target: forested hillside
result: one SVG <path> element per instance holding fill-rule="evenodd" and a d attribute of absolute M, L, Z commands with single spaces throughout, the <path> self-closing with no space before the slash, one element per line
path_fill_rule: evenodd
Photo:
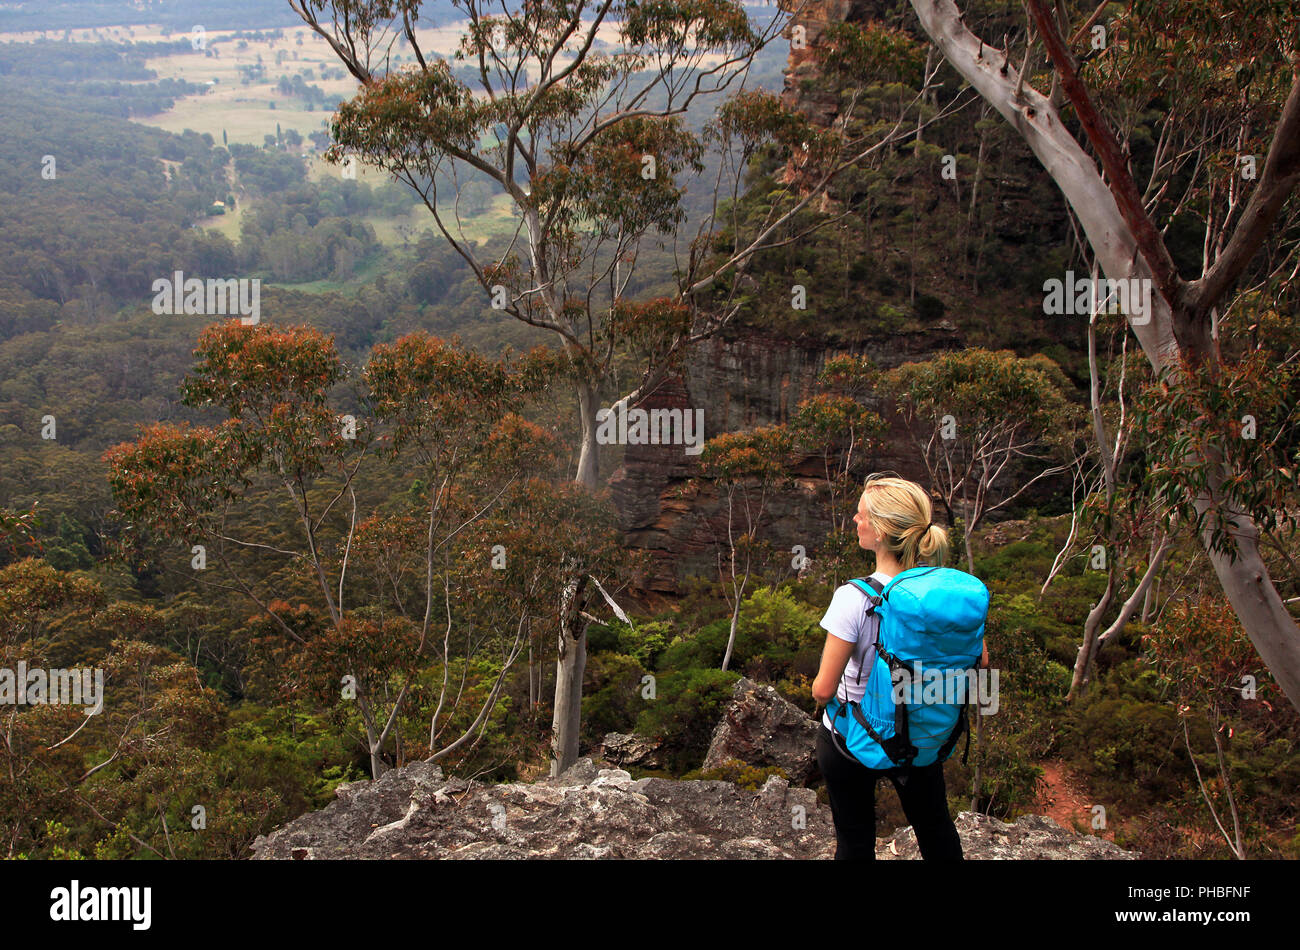
<path fill-rule="evenodd" d="M 984 39 L 969 56 L 910 2 L 810 3 L 799 10 L 725 2 L 617 5 L 587 45 L 569 37 L 562 77 L 535 52 L 561 40 L 567 21 L 538 4 L 507 27 L 442 2 L 411 30 L 382 3 L 360 3 L 380 25 L 356 48 L 326 43 L 345 4 L 228 0 L 209 4 L 56 3 L 0 9 L 0 667 L 101 672 L 103 709 L 1 698 L 0 825 L 8 858 L 248 858 L 253 839 L 334 800 L 336 788 L 422 760 L 478 782 L 529 782 L 630 741 L 633 777 L 724 779 L 756 791 L 782 767 L 704 758 L 739 678 L 769 685 L 809 716 L 835 589 L 875 569 L 852 520 L 868 474 L 893 467 L 922 484 L 953 547 L 947 564 L 977 576 L 992 595 L 984 638 L 1001 693 L 973 723 L 971 759 L 945 765 L 951 808 L 1008 820 L 1039 813 L 1152 858 L 1300 858 L 1294 790 L 1300 783 L 1295 617 L 1300 606 L 1300 327 L 1294 298 L 1300 105 L 1287 65 L 1291 3 L 1251 27 L 1227 0 L 1059 5 L 1057 28 L 1029 19 L 1043 3 L 963 2 L 962 28 Z M 1047 303 L 1051 283 L 1097 276 L 1149 281 L 1146 313 Z M 660 440 L 608 423 L 621 410 L 678 414 Z M 880 834 L 908 823 L 892 793 L 881 793 Z"/>

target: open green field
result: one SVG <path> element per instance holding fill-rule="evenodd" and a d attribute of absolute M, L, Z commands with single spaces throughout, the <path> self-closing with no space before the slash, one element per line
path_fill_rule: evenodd
<path fill-rule="evenodd" d="M 476 215 L 469 216 L 462 213 L 458 229 L 454 209 L 450 203 L 440 204 L 439 211 L 451 234 L 459 240 L 480 244 L 491 238 L 510 238 L 520 226 L 519 218 L 512 213 L 513 201 L 503 193 L 493 197 L 487 209 Z M 367 216 L 364 220 L 374 228 L 380 241 L 391 246 L 413 244 L 426 229 L 438 233 L 437 225 L 427 208 L 421 204 L 413 208 L 408 216 L 389 218 Z"/>
<path fill-rule="evenodd" d="M 326 126 L 337 103 L 353 96 L 358 83 L 343 69 L 325 40 L 305 25 L 262 31 L 262 39 L 236 38 L 236 30 L 204 30 L 202 48 L 147 58 L 144 63 L 161 78 L 175 78 L 209 86 L 208 94 L 180 99 L 170 111 L 136 120 L 177 134 L 189 128 L 221 141 L 224 132 L 228 141 L 262 146 L 265 135 L 274 134 L 277 121 L 283 129 L 293 128 L 304 136 Z M 196 39 L 193 33 L 168 31 L 156 24 L 124 27 L 0 34 L 0 42 L 30 42 L 40 39 L 59 40 L 66 36 L 75 42 L 112 42 L 143 43 Z M 469 21 L 461 20 L 431 25 L 422 20 L 416 37 L 426 56 L 451 57 L 459 47 Z M 282 75 L 292 80 L 296 75 L 325 92 L 325 100 L 309 110 L 306 101 L 285 94 L 277 87 Z M 619 41 L 617 24 L 605 23 L 598 34 L 596 49 L 613 49 Z M 394 66 L 414 65 L 416 59 L 403 38 L 392 46 Z M 703 57 L 707 66 L 722 55 Z M 258 78 L 250 78 L 249 71 L 261 67 Z M 562 67 L 567 57 L 557 57 L 557 68 Z M 331 78 L 321 78 L 324 69 Z"/>
<path fill-rule="evenodd" d="M 386 256 L 383 252 L 377 252 L 361 263 L 352 277 L 343 281 L 328 279 L 294 283 L 267 279 L 263 281 L 264 285 L 284 288 L 306 293 L 338 293 L 348 296 L 355 296 L 361 288 L 371 283 L 377 277 L 385 272 Z"/>
<path fill-rule="evenodd" d="M 234 39 L 231 33 L 215 32 L 205 35 L 206 51 L 192 51 L 148 59 L 145 63 L 161 77 L 211 84 L 207 95 L 181 98 L 171 110 L 140 121 L 177 133 L 189 129 L 210 134 L 220 143 L 224 133 L 228 141 L 262 145 L 266 135 L 275 133 L 277 122 L 282 129 L 294 129 L 305 137 L 328 125 L 332 106 L 354 94 L 358 84 L 348 75 L 338 78 L 341 70 L 326 42 L 306 27 L 284 30 L 282 38 L 260 40 Z M 328 97 L 324 106 L 285 96 L 278 86 L 281 77 L 301 76 L 305 83 L 321 88 Z M 249 71 L 261 67 L 260 78 L 249 79 Z M 328 70 L 331 79 L 322 79 L 322 70 Z"/>
<path fill-rule="evenodd" d="M 327 128 L 335 105 L 356 93 L 357 82 L 341 68 L 327 42 L 306 26 L 264 31 L 262 38 L 237 37 L 236 31 L 204 31 L 201 50 L 193 48 L 193 34 L 167 31 L 155 24 L 94 29 L 0 34 L 0 42 L 30 42 L 38 39 L 138 43 L 184 40 L 192 42 L 189 49 L 164 56 L 149 56 L 144 62 L 160 79 L 173 78 L 207 86 L 207 93 L 180 98 L 169 111 L 132 120 L 179 134 L 187 129 L 212 135 L 214 141 L 264 146 L 266 136 L 293 128 L 304 138 L 301 154 L 308 160 L 310 177 L 316 180 L 343 174 L 341 167 L 324 162 L 308 136 Z M 514 235 L 520 223 L 508 196 L 481 184 L 474 196 L 462 196 L 458 217 L 453 194 L 440 192 L 440 211 L 453 235 L 474 243 Z M 388 246 L 407 246 L 436 224 L 426 208 L 418 204 L 408 214 L 397 217 L 366 216 L 380 240 Z M 450 57 L 458 47 L 467 23 L 462 21 L 421 28 L 417 36 L 425 53 Z M 234 180 L 230 186 L 237 199 L 236 208 L 198 223 L 237 242 L 243 217 L 253 205 Z M 279 86 L 282 77 L 322 89 L 325 103 L 285 94 Z M 386 173 L 358 164 L 356 180 L 378 186 L 392 180 Z M 393 46 L 395 65 L 415 62 L 405 42 Z M 618 41 L 615 25 L 603 27 L 598 44 Z M 480 144 L 490 147 L 491 135 Z"/>
<path fill-rule="evenodd" d="M 306 26 L 281 29 L 281 38 L 235 40 L 232 31 L 214 31 L 205 33 L 205 51 L 192 51 L 148 59 L 145 64 L 162 78 L 177 78 L 196 83 L 212 83 L 208 95 L 179 100 L 173 109 L 143 121 L 175 133 L 188 129 L 210 133 L 219 141 L 224 130 L 230 141 L 261 145 L 265 135 L 274 133 L 277 121 L 283 129 L 294 128 L 306 137 L 310 132 L 327 127 L 334 106 L 355 94 L 359 84 L 343 70 L 326 41 Z M 469 21 L 457 21 L 434 28 L 426 27 L 417 30 L 417 39 L 426 56 L 436 55 L 450 58 L 458 48 Z M 306 102 L 284 95 L 278 87 L 281 75 L 291 79 L 300 74 L 306 84 L 318 86 L 328 95 L 325 104 L 308 112 Z M 393 45 L 393 66 L 413 66 L 417 60 L 405 42 Z M 160 33 L 140 27 L 133 41 L 164 40 Z M 611 44 L 617 40 L 616 28 L 611 25 L 601 29 L 602 38 Z M 242 72 L 261 65 L 263 77 L 249 82 Z M 323 69 L 333 78 L 321 79 Z"/>
<path fill-rule="evenodd" d="M 241 225 L 247 206 L 247 202 L 237 202 L 236 208 L 232 211 L 229 207 L 224 215 L 216 215 L 198 222 L 198 227 L 220 233 L 235 243 L 239 242 Z"/>

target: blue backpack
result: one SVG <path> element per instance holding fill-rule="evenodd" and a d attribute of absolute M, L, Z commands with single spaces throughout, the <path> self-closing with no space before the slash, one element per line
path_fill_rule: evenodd
<path fill-rule="evenodd" d="M 867 596 L 867 616 L 874 612 L 881 616 L 875 655 L 861 702 L 840 703 L 837 692 L 828 705 L 837 747 L 867 767 L 881 770 L 927 765 L 949 758 L 963 729 L 968 733 L 963 764 L 970 749 L 966 712 L 972 696 L 967 672 L 979 666 L 990 594 L 983 583 L 968 573 L 951 568 L 920 566 L 902 571 L 884 585 L 873 578 L 851 580 Z"/>

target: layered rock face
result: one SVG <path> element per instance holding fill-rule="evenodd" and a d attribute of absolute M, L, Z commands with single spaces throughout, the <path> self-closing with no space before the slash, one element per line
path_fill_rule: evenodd
<path fill-rule="evenodd" d="M 729 760 L 736 760 L 752 766 L 780 768 L 796 785 L 804 785 L 817 774 L 815 747 L 818 724 L 796 706 L 780 696 L 773 687 L 741 678 L 734 687 L 732 700 L 714 732 L 703 766 L 705 770 L 719 769 Z"/>
<path fill-rule="evenodd" d="M 803 27 L 804 46 L 796 49 L 792 42 L 786 71 L 782 100 L 787 106 L 798 109 L 823 126 L 829 126 L 838 114 L 838 99 L 825 89 L 816 57 L 815 50 L 827 26 L 839 22 L 859 22 L 880 19 L 887 13 L 891 4 L 878 0 L 811 0 L 804 7 L 802 13 L 790 25 L 787 34 L 797 25 Z"/>
<path fill-rule="evenodd" d="M 708 482 L 687 490 L 688 480 L 699 473 L 698 456 L 687 455 L 682 445 L 628 445 L 621 466 L 608 481 L 628 545 L 652 553 L 653 569 L 638 585 L 643 590 L 674 594 L 684 577 L 716 575 L 716 551 L 727 535 L 725 502 Z M 790 421 L 800 402 L 816 393 L 816 379 L 827 358 L 845 353 L 813 339 L 800 342 L 748 333 L 736 340 L 715 339 L 698 344 L 689 356 L 683 373 L 660 387 L 639 408 L 703 408 L 705 437 Z M 794 468 L 795 487 L 768 498 L 762 531 L 780 551 L 800 543 L 811 552 L 829 530 L 824 473 L 818 460 L 808 458 Z M 883 370 L 961 345 L 953 325 L 942 322 L 927 330 L 870 341 L 853 355 L 866 354 Z M 891 428 L 882 438 L 882 448 L 866 462 L 873 470 L 892 470 L 919 481 L 925 478 L 912 448 L 911 436 L 899 418 L 886 416 Z"/>
<path fill-rule="evenodd" d="M 813 393 L 816 376 L 827 357 L 840 352 L 830 341 L 804 336 L 791 340 L 737 325 L 729 337 L 696 345 L 681 375 L 641 405 L 645 408 L 701 407 L 704 411 L 707 437 L 788 420 L 799 402 Z M 680 446 L 628 446 L 622 465 L 609 482 L 628 545 L 652 552 L 654 568 L 632 585 L 641 592 L 675 594 L 686 577 L 718 577 L 718 551 L 727 538 L 726 506 L 709 484 L 685 490 L 686 480 L 697 471 L 697 458 L 685 455 Z M 916 29 L 914 16 L 899 17 L 898 4 L 885 0 L 810 0 L 785 31 L 790 44 L 781 98 L 784 105 L 826 128 L 837 120 L 841 97 L 823 77 L 819 59 L 827 31 L 833 24 L 879 22 Z M 984 162 L 982 199 L 993 204 L 986 237 L 993 258 L 1003 250 L 1032 247 L 1052 252 L 1066 224 L 1063 206 L 1058 215 L 1044 204 L 1060 200 L 1053 186 L 1045 187 L 1028 151 L 1022 164 Z M 811 554 L 831 524 L 820 497 L 825 484 L 813 459 L 795 465 L 796 487 L 769 500 L 761 535 L 780 551 L 801 544 Z M 874 333 L 865 324 L 858 348 L 884 369 L 969 344 L 949 321 L 909 313 L 911 326 L 925 325 L 919 332 Z M 925 483 L 910 436 L 899 420 L 886 418 L 891 425 L 878 454 L 863 461 L 871 470 L 891 470 Z M 921 243 L 923 271 L 913 289 L 956 308 L 967 288 L 955 286 L 946 271 L 948 250 Z M 1005 309 L 1025 309 L 1025 295 L 995 275 L 987 275 L 984 289 L 968 288 L 982 297 L 980 309 L 991 322 Z M 1018 315 L 1048 340 L 1078 339 L 1078 328 L 1066 318 Z M 901 187 L 868 213 L 893 215 L 918 199 Z M 952 204 L 941 210 L 931 189 L 919 209 L 922 216 L 968 213 Z M 907 255 L 903 245 L 881 254 L 874 266 L 885 274 Z M 1022 342 L 995 331 L 991 343 L 981 331 L 982 345 L 1009 346 Z M 888 302 L 898 311 L 916 310 L 916 302 L 895 297 Z M 824 212 L 839 206 L 833 192 L 817 205 Z"/>
<path fill-rule="evenodd" d="M 789 421 L 799 402 L 813 394 L 815 380 L 826 358 L 837 353 L 822 340 L 778 338 L 741 328 L 733 339 L 716 338 L 696 346 L 689 356 L 684 373 L 661 386 L 639 408 L 704 408 L 706 437 Z M 638 578 L 635 586 L 644 591 L 673 594 L 686 576 L 715 576 L 718 544 L 727 534 L 725 503 L 707 483 L 684 493 L 687 480 L 698 473 L 698 459 L 671 445 L 630 445 L 609 483 L 628 546 L 652 552 L 653 566 L 648 576 Z M 878 17 L 884 5 L 877 0 L 812 0 L 790 27 L 801 26 L 801 44 L 791 44 L 781 100 L 824 126 L 835 120 L 837 97 L 820 83 L 816 49 L 828 23 Z M 768 501 L 764 535 L 782 549 L 799 543 L 809 550 L 825 535 L 829 521 L 822 497 L 824 478 L 811 460 L 795 469 L 796 487 Z M 866 353 L 884 369 L 956 344 L 950 323 L 922 334 L 901 334 L 868 347 Z M 887 447 L 871 465 L 905 474 L 916 467 L 905 447 L 906 430 L 895 422 L 886 441 Z"/>
<path fill-rule="evenodd" d="M 638 408 L 703 408 L 706 437 L 789 421 L 800 401 L 814 394 L 816 377 L 827 357 L 844 352 L 817 338 L 786 339 L 739 326 L 730 339 L 717 338 L 695 346 L 681 375 L 663 385 Z M 698 472 L 698 460 L 676 445 L 630 445 L 609 483 L 628 546 L 651 551 L 654 567 L 633 585 L 643 591 L 673 595 L 687 576 L 717 576 L 717 550 L 727 535 L 726 504 L 708 483 L 685 491 L 687 480 Z M 791 43 L 781 101 L 827 127 L 837 118 L 838 98 L 821 80 L 817 51 L 828 24 L 884 19 L 892 5 L 879 0 L 812 0 L 786 30 L 792 40 L 794 26 L 801 27 L 800 44 Z M 812 552 L 831 525 L 823 496 L 826 479 L 816 460 L 808 459 L 795 467 L 796 487 L 768 499 L 762 533 L 779 551 L 800 544 Z M 951 323 L 941 321 L 923 331 L 865 339 L 860 350 L 884 369 L 963 345 Z M 894 419 L 880 452 L 866 463 L 875 470 L 891 470 L 914 479 L 923 478 L 904 426 Z"/>

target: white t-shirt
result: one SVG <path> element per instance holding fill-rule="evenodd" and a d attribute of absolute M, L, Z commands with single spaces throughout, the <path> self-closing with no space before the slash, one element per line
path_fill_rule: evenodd
<path fill-rule="evenodd" d="M 875 645 L 879 624 L 879 616 L 873 612 L 870 616 L 866 615 L 868 602 L 865 594 L 853 584 L 847 583 L 836 589 L 820 625 L 832 635 L 856 645 L 837 688 L 836 697 L 841 702 L 860 701 L 865 693 L 868 677 L 875 658 Z M 871 577 L 886 585 L 894 576 L 875 571 Z M 828 728 L 832 728 L 829 712 L 824 712 L 823 721 Z M 861 682 L 857 682 L 860 669 L 862 673 Z"/>

